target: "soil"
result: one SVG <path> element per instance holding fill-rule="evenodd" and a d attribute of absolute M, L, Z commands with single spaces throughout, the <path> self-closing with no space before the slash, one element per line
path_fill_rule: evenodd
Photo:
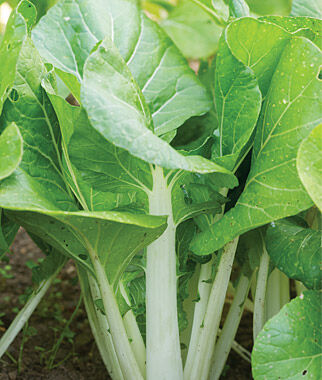
<path fill-rule="evenodd" d="M 25 342 L 22 348 L 23 333 L 20 333 L 8 351 L 9 355 L 4 355 L 0 361 L 0 380 L 87 380 L 91 379 L 100 380 L 106 380 L 110 379 L 106 371 L 94 342 L 82 303 L 68 331 L 68 336 L 63 341 L 58 351 L 51 369 L 48 368 L 53 347 L 74 310 L 80 296 L 80 291 L 77 281 L 76 270 L 72 262 L 68 262 L 55 283 L 48 292 L 32 316 L 25 332 Z M 43 256 L 41 252 L 34 244 L 23 230 L 20 230 L 12 247 L 13 254 L 10 253 L 8 262 L 0 262 L 0 270 L 6 274 L 0 272 L 0 336 L 8 328 L 16 313 L 22 306 L 24 301 L 21 297 L 31 285 L 31 271 L 26 263 L 37 260 Z M 248 380 L 252 378 L 249 363 L 239 357 L 235 352 L 231 352 L 222 379 L 227 380 Z M 244 313 L 236 339 L 241 344 L 250 351 L 252 346 L 251 317 L 250 313 Z"/>

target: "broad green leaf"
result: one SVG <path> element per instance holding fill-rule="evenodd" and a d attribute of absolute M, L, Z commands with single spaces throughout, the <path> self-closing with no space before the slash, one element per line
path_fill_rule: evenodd
<path fill-rule="evenodd" d="M 255 380 L 281 379 L 294 380 L 305 378 L 312 379 L 319 379 L 321 372 L 321 364 L 322 359 L 321 348 L 322 341 L 321 336 L 321 315 L 320 311 L 321 303 L 321 293 L 317 291 L 308 291 L 283 307 L 281 311 L 274 317 L 268 321 L 256 339 L 252 355 L 252 367 L 253 375 Z"/>
<path fill-rule="evenodd" d="M 322 252 L 321 243 L 321 235 L 320 231 L 316 231 L 309 228 L 305 228 L 291 220 L 283 220 L 276 222 L 272 222 L 267 231 L 266 238 L 266 247 L 271 259 L 276 266 L 290 278 L 301 281 L 308 289 L 320 289 L 322 286 L 322 276 L 320 268 L 320 264 Z"/>
<path fill-rule="evenodd" d="M 152 189 L 152 181 L 150 165 L 132 156 L 126 151 L 116 147 L 99 134 L 90 124 L 84 108 L 71 106 L 64 99 L 57 95 L 49 80 L 45 80 L 43 84 L 56 112 L 62 134 L 62 146 L 64 157 L 64 168 L 67 180 L 84 209 L 99 211 L 109 210 L 135 204 L 136 209 L 142 209 L 148 212 L 146 201 L 146 193 Z"/>
<path fill-rule="evenodd" d="M 251 18 L 246 17 L 237 20 L 230 23 L 226 30 L 226 41 L 233 55 L 240 61 L 254 72 L 264 97 L 269 88 L 272 77 L 282 54 L 292 35 L 277 25 Z"/>
<path fill-rule="evenodd" d="M 316 205 L 322 212 L 322 158 L 321 154 L 322 140 L 322 124 L 319 124 L 302 143 L 300 146 L 297 157 L 297 169 L 301 180 L 305 188 Z"/>
<path fill-rule="evenodd" d="M 23 152 L 23 140 L 18 127 L 13 123 L 8 126 L 0 136 L 0 180 L 1 180 L 11 175 L 20 163 L 22 158 Z"/>
<path fill-rule="evenodd" d="M 222 36 L 220 43 L 216 61 L 215 82 L 215 87 L 214 94 L 219 123 L 219 136 L 215 134 L 215 142 L 212 149 L 212 159 L 217 163 L 233 171 L 237 168 L 251 146 L 251 138 L 260 112 L 262 99 L 260 90 L 258 86 L 257 80 L 252 70 L 236 59 L 231 53 L 223 37 Z"/>
<path fill-rule="evenodd" d="M 89 254 L 90 250 L 97 254 L 105 270 L 110 282 L 115 285 L 126 267 L 135 254 L 148 245 L 162 234 L 166 227 L 166 217 L 160 217 L 113 212 L 87 212 L 83 211 L 75 212 L 53 211 L 46 210 L 37 212 L 27 211 L 23 212 L 7 211 L 8 215 L 32 233 L 46 242 L 62 253 L 74 259 L 89 270 L 93 270 Z M 7 205 L 7 209 L 12 208 Z"/>
<path fill-rule="evenodd" d="M 0 60 L 1 64 L 0 79 L 0 115 L 4 104 L 4 103 L 9 94 L 15 78 L 17 61 L 19 56 L 22 45 L 27 36 L 28 30 L 28 18 L 32 20 L 32 13 L 35 17 L 35 11 L 33 6 L 28 0 L 23 0 L 15 10 L 11 14 L 2 40 L 0 44 Z"/>
<path fill-rule="evenodd" d="M 168 17 L 160 23 L 163 28 L 179 48 L 185 57 L 193 59 L 206 58 L 214 54 L 218 47 L 218 43 L 222 27 L 218 26 L 212 18 L 201 8 L 190 0 L 183 0 L 170 12 Z M 211 8 L 211 1 L 206 1 L 207 6 Z"/>
<path fill-rule="evenodd" d="M 310 41 L 303 38 L 294 37 L 284 50 L 274 74 L 266 100 L 263 106 L 261 116 L 254 143 L 252 167 L 244 190 L 235 207 L 228 212 L 220 221 L 212 226 L 210 230 L 200 235 L 193 243 L 193 250 L 200 253 L 208 254 L 218 249 L 237 236 L 249 230 L 278 219 L 296 214 L 310 207 L 312 203 L 305 191 L 298 176 L 296 168 L 296 158 L 299 145 L 310 132 L 321 120 L 321 84 L 318 78 L 321 62 L 321 51 Z"/>
<path fill-rule="evenodd" d="M 293 0 L 292 5 L 291 16 L 308 16 L 313 18 L 320 19 L 322 18 L 322 5 L 320 0 Z"/>
<path fill-rule="evenodd" d="M 175 150 L 167 143 L 155 135 L 151 130 L 150 115 L 147 109 L 141 92 L 122 58 L 109 40 L 105 40 L 87 60 L 84 71 L 84 78 L 81 89 L 82 103 L 87 112 L 92 126 L 109 141 L 118 147 L 128 150 L 132 155 L 150 163 L 169 169 L 182 169 L 188 171 L 202 173 L 219 172 L 231 178 L 230 183 L 233 187 L 236 183 L 234 176 L 227 170 L 199 156 L 184 156 Z"/>
<path fill-rule="evenodd" d="M 264 21 L 275 24 L 281 27 L 287 31 L 296 35 L 305 37 L 311 40 L 321 49 L 322 47 L 322 20 L 306 17 L 297 17 L 266 16 L 258 19 Z"/>
<path fill-rule="evenodd" d="M 253 12 L 260 15 L 270 15 L 272 14 L 277 15 L 281 15 L 286 16 L 290 14 L 292 0 L 247 0 L 247 2 L 252 12 Z"/>
<path fill-rule="evenodd" d="M 204 114 L 209 109 L 209 101 L 204 89 L 175 46 L 162 30 L 141 12 L 136 1 L 116 0 L 65 0 L 60 2 L 48 11 L 47 15 L 42 18 L 33 32 L 33 39 L 42 56 L 45 60 L 64 72 L 74 75 L 81 81 L 83 76 L 83 69 L 85 61 L 96 44 L 107 36 L 112 40 L 129 67 L 133 76 L 142 90 L 152 115 L 156 134 L 161 135 L 176 129 L 191 116 Z"/>
<path fill-rule="evenodd" d="M 52 209 L 48 205 L 58 203 L 62 209 L 75 209 L 74 201 L 70 198 L 61 169 L 61 165 L 59 141 L 59 127 L 55 113 L 43 88 L 40 83 L 48 74 L 30 39 L 26 39 L 19 57 L 14 85 L 11 93 L 4 106 L 0 120 L 1 130 L 13 122 L 18 123 L 24 144 L 24 152 L 20 166 L 11 176 L 3 181 L 0 188 L 1 196 L 12 202 L 22 205 L 31 203 L 36 207 Z M 34 191 L 40 195 L 35 198 Z"/>
<path fill-rule="evenodd" d="M 5 127 L 14 121 L 18 123 L 24 142 L 24 155 L 19 170 L 10 177 L 7 183 L 18 201 L 29 198 L 33 199 L 33 194 L 24 193 L 23 190 L 32 187 L 37 188 L 39 183 L 39 194 L 43 194 L 47 204 L 48 199 L 57 200 L 68 209 L 75 207 L 68 194 L 60 167 L 58 139 L 59 131 L 56 117 L 47 97 L 41 86 L 42 77 L 46 75 L 45 69 L 30 40 L 27 39 L 21 51 L 17 67 L 17 74 L 12 92 L 5 104 L 1 118 L 1 126 Z M 1 187 L 1 193 L 6 193 L 4 183 Z M 41 202 L 39 198 L 31 200 L 35 204 Z"/>

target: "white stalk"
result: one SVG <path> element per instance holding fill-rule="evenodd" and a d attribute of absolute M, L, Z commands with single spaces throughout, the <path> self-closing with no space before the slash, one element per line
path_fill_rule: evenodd
<path fill-rule="evenodd" d="M 190 373 L 185 368 L 185 380 L 206 380 L 208 377 L 210 369 L 211 361 L 213 354 L 223 308 L 233 263 L 238 242 L 238 237 L 225 246 L 220 258 L 220 260 L 215 279 L 212 287 L 204 320 L 193 361 Z"/>
<path fill-rule="evenodd" d="M 99 290 L 95 280 L 82 269 L 78 267 L 81 287 L 84 299 L 84 302 L 87 314 L 92 331 L 94 337 L 102 359 L 112 380 L 124 380 L 124 379 L 115 350 L 111 335 L 109 332 L 109 326 L 106 318 L 97 307 L 94 302 L 101 298 Z"/>
<path fill-rule="evenodd" d="M 104 269 L 94 249 L 88 243 L 88 251 L 90 255 L 96 275 L 98 285 L 106 314 L 107 320 L 115 349 L 123 375 L 126 380 L 144 380 L 130 345 L 120 312 L 118 306 L 113 289 L 108 280 Z"/>
<path fill-rule="evenodd" d="M 303 292 L 307 290 L 307 289 L 302 282 L 298 281 L 295 281 L 296 292 L 297 296 L 299 296 L 303 294 Z"/>
<path fill-rule="evenodd" d="M 32 314 L 39 304 L 54 280 L 61 269 L 61 266 L 50 278 L 42 282 L 39 286 L 36 291 L 33 292 L 28 300 L 24 306 L 19 312 L 7 330 L 2 337 L 0 341 L 0 359 L 7 350 L 10 345 L 19 333 L 29 319 Z"/>
<path fill-rule="evenodd" d="M 268 278 L 267 285 L 265 303 L 265 310 L 266 318 L 265 322 L 270 319 L 279 312 L 281 308 L 280 297 L 281 284 L 280 283 L 280 275 L 279 271 L 276 267 L 271 273 Z"/>
<path fill-rule="evenodd" d="M 265 323 L 265 303 L 267 283 L 269 264 L 270 259 L 265 247 L 264 247 L 260 262 L 257 278 L 257 281 L 255 293 L 254 307 L 253 324 L 253 336 L 254 342 L 258 334 L 262 329 Z"/>
<path fill-rule="evenodd" d="M 205 264 L 201 265 L 200 272 L 198 287 L 198 292 L 200 299 L 195 305 L 192 328 L 185 368 L 184 370 L 186 374 L 191 372 L 192 365 L 193 365 L 199 337 L 207 307 L 212 285 L 211 283 L 207 282 L 212 276 L 212 268 L 215 256 L 213 256 L 211 261 Z"/>
<path fill-rule="evenodd" d="M 145 364 L 146 356 L 146 351 L 144 342 L 140 331 L 134 314 L 132 310 L 130 310 L 124 315 L 123 320 L 124 324 L 131 346 L 140 369 L 145 378 L 146 372 L 146 362 Z M 120 283 L 120 289 L 123 297 L 129 306 L 131 305 L 126 292 L 122 283 Z"/>
<path fill-rule="evenodd" d="M 191 336 L 188 349 L 188 353 L 186 362 L 184 370 L 185 376 L 191 372 L 196 350 L 204 319 L 207 307 L 212 284 L 205 282 L 211 279 L 214 260 L 214 255 L 211 260 L 205 264 L 201 265 L 199 281 L 198 286 L 198 290 L 200 297 L 199 303 L 196 303 L 195 308 L 193 319 L 192 329 Z M 219 215 L 211 216 L 211 223 L 214 223 L 221 219 L 223 215 L 225 206 L 222 206 L 222 211 Z M 223 188 L 220 193 L 224 196 L 227 196 L 228 190 L 227 188 Z"/>
<path fill-rule="evenodd" d="M 147 249 L 146 284 L 146 330 L 147 336 L 146 340 L 147 348 L 147 380 L 179 380 L 183 378 L 183 374 L 179 334 L 177 310 L 177 285 L 176 264 L 175 241 L 175 227 L 172 214 L 171 193 L 171 188 L 167 186 L 167 182 L 164 177 L 162 168 L 156 167 L 153 171 L 153 190 L 149 195 L 150 214 L 155 215 L 169 215 L 168 220 L 168 226 L 164 234 L 151 244 Z"/>
<path fill-rule="evenodd" d="M 210 380 L 218 380 L 223 370 L 228 356 L 231 348 L 242 316 L 244 310 L 245 302 L 247 298 L 250 286 L 250 278 L 242 274 L 241 274 L 235 294 L 235 296 L 230 308 L 222 330 L 221 331 L 218 341 L 216 345 L 212 361 L 212 368 L 210 374 Z"/>
<path fill-rule="evenodd" d="M 281 308 L 290 301 L 290 281 L 289 279 L 283 272 L 279 271 L 280 275 L 280 302 Z"/>

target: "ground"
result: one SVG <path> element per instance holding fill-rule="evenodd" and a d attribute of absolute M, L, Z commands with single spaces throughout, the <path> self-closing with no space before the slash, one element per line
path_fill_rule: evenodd
<path fill-rule="evenodd" d="M 101 380 L 109 380 L 100 357 L 90 330 L 83 304 L 82 303 L 74 319 L 67 330 L 67 335 L 58 349 L 57 354 L 53 355 L 54 347 L 72 314 L 79 300 L 80 294 L 74 265 L 70 261 L 65 267 L 57 280 L 47 294 L 30 320 L 24 335 L 25 341 L 22 346 L 22 332 L 9 348 L 9 355 L 4 355 L 0 362 L 0 380 L 86 380 L 90 379 Z M 32 260 L 36 260 L 43 255 L 22 229 L 18 235 L 12 247 L 13 254 L 9 256 L 9 263 L 0 263 L 0 335 L 8 328 L 18 309 L 22 307 L 23 303 L 22 295 L 31 284 L 31 271 L 25 264 Z M 223 380 L 247 380 L 251 379 L 250 365 L 232 351 L 228 360 Z M 246 348 L 250 350 L 252 345 L 251 314 L 245 313 L 237 335 L 236 340 Z"/>

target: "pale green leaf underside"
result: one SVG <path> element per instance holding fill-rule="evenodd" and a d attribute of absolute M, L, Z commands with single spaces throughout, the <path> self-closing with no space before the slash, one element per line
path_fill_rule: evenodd
<path fill-rule="evenodd" d="M 154 240 L 160 236 L 166 227 L 166 217 L 160 217 L 113 212 L 87 212 L 83 211 L 75 212 L 53 211 L 32 212 L 27 210 L 22 212 L 8 211 L 8 215 L 29 231 L 45 241 L 62 253 L 74 259 L 93 272 L 89 254 L 90 250 L 95 251 L 104 267 L 110 282 L 116 284 L 124 270 L 136 253 L 148 245 Z"/>
<path fill-rule="evenodd" d="M 212 226 L 210 230 L 198 236 L 193 243 L 192 249 L 196 252 L 207 254 L 220 248 L 235 237 L 249 230 L 275 220 L 295 214 L 310 207 L 312 203 L 301 183 L 296 170 L 296 158 L 299 145 L 310 132 L 321 120 L 321 101 L 322 95 L 321 84 L 318 78 L 321 62 L 321 52 L 313 43 L 306 39 L 294 37 L 285 48 L 277 66 L 262 111 L 255 139 L 252 167 L 244 190 L 235 207 L 228 212 L 219 222 Z"/>
<path fill-rule="evenodd" d="M 193 59 L 207 58 L 216 52 L 219 38 L 222 28 L 216 24 L 208 14 L 198 6 L 189 0 L 179 1 L 177 6 L 170 12 L 168 17 L 160 23 L 161 25 L 175 43 L 186 57 Z"/>
<path fill-rule="evenodd" d="M 301 281 L 308 289 L 320 289 L 322 286 L 322 274 L 320 268 L 320 264 L 322 252 L 321 243 L 321 235 L 320 231 L 316 231 L 309 228 L 305 228 L 290 221 L 286 220 L 273 222 L 266 232 L 266 248 L 274 264 L 290 278 Z"/>
<path fill-rule="evenodd" d="M 18 128 L 13 122 L 12 124 L 8 126 L 0 136 L 0 180 L 1 180 L 11 175 L 18 166 L 21 161 L 23 153 L 23 142 L 22 137 Z"/>
<path fill-rule="evenodd" d="M 209 108 L 209 101 L 206 92 L 175 46 L 162 30 L 142 13 L 135 0 L 65 0 L 60 2 L 48 11 L 47 15 L 42 18 L 33 32 L 33 39 L 42 56 L 60 70 L 76 76 L 78 80 L 82 80 L 84 63 L 95 45 L 107 36 L 112 40 L 129 67 L 133 76 L 141 88 L 152 115 L 156 134 L 161 135 L 176 129 L 191 116 L 204 114 Z"/>
<path fill-rule="evenodd" d="M 304 186 L 312 199 L 319 209 L 322 211 L 322 124 L 319 124 L 301 144 L 298 152 L 297 161 L 297 167 L 300 178 Z"/>
<path fill-rule="evenodd" d="M 150 163 L 169 169 L 181 169 L 192 172 L 205 173 L 218 172 L 227 175 L 232 186 L 236 185 L 236 179 L 229 171 L 199 156 L 184 156 L 175 150 L 167 143 L 155 135 L 149 128 L 149 119 L 142 95 L 124 61 L 110 41 L 106 40 L 87 60 L 84 69 L 84 79 L 82 83 L 81 92 L 82 103 L 88 114 L 89 119 L 93 127 L 110 142 L 121 148 L 128 150 L 132 155 Z"/>
<path fill-rule="evenodd" d="M 256 339 L 252 355 L 252 367 L 254 380 L 286 379 L 289 380 L 310 379 L 314 380 L 320 378 L 322 361 L 321 346 L 321 315 L 320 311 L 321 303 L 321 293 L 317 291 L 306 291 L 303 296 L 298 297 L 283 307 L 279 314 L 268 321 Z"/>
<path fill-rule="evenodd" d="M 307 16 L 315 18 L 320 19 L 322 18 L 322 5 L 320 0 L 293 0 L 292 5 L 291 16 Z"/>

